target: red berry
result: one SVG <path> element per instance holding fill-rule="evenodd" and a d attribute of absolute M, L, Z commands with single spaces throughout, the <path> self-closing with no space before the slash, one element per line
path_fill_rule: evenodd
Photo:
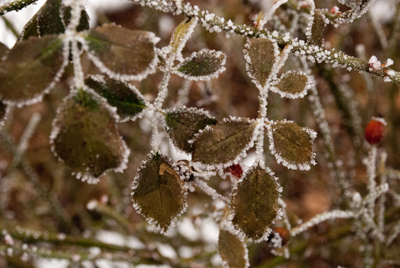
<path fill-rule="evenodd" d="M 241 177 L 243 173 L 243 171 L 240 165 L 239 164 L 235 164 L 231 166 L 230 166 L 225 169 L 225 172 L 229 172 L 230 173 L 234 176 L 238 178 L 242 178 Z"/>
<path fill-rule="evenodd" d="M 382 118 L 372 117 L 372 118 L 368 124 L 365 129 L 365 137 L 368 143 L 372 144 L 376 144 L 380 143 L 383 139 L 386 132 L 386 121 Z"/>

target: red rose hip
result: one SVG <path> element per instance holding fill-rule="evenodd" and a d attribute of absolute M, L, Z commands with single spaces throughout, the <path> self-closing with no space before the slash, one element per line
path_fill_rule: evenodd
<path fill-rule="evenodd" d="M 376 144 L 380 143 L 383 139 L 386 132 L 386 122 L 383 118 L 373 117 L 372 118 L 365 128 L 365 138 L 369 144 Z"/>

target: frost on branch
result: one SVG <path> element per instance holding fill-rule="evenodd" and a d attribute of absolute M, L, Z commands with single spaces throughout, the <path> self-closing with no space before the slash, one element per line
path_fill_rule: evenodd
<path fill-rule="evenodd" d="M 90 30 L 85 38 L 87 42 L 85 49 L 89 51 L 89 56 L 94 63 L 99 69 L 102 72 L 113 78 L 121 80 L 142 80 L 149 74 L 154 72 L 157 64 L 158 58 L 155 51 L 155 45 L 159 40 L 152 32 L 130 30 L 114 24 L 108 24 Z"/>
<path fill-rule="evenodd" d="M 157 226 L 163 233 L 167 233 L 176 220 L 176 218 L 184 212 L 187 206 L 186 199 L 186 188 L 183 181 L 182 182 L 170 159 L 166 156 L 152 152 L 139 169 L 137 174 L 134 179 L 131 193 L 133 205 L 137 212 L 147 219 L 151 223 Z"/>
<path fill-rule="evenodd" d="M 62 40 L 56 36 L 52 35 L 47 35 L 41 38 L 31 37 L 30 39 L 19 42 L 11 49 L 3 61 L 0 62 L 0 99 L 7 103 L 15 103 L 21 105 L 36 102 L 40 100 L 43 94 L 50 90 L 61 75 L 64 67 L 63 44 Z"/>
<path fill-rule="evenodd" d="M 293 169 L 309 170 L 311 164 L 315 164 L 315 154 L 312 150 L 312 143 L 316 136 L 316 132 L 308 128 L 302 127 L 299 126 L 292 121 L 283 120 L 281 121 L 272 123 L 268 128 L 268 133 L 270 145 L 270 151 L 275 157 L 278 163 L 281 163 L 288 168 Z"/>
<path fill-rule="evenodd" d="M 281 97 L 292 98 L 292 99 L 304 97 L 307 93 L 307 89 L 311 88 L 312 84 L 309 77 L 305 74 L 300 72 L 294 71 L 288 71 L 281 76 L 277 83 L 270 88 L 272 92 L 273 91 L 280 94 Z"/>
<path fill-rule="evenodd" d="M 90 183 L 94 183 L 98 181 L 98 177 L 102 175 L 106 170 L 111 169 L 121 172 L 126 167 L 129 150 L 120 136 L 116 126 L 114 117 L 106 103 L 103 103 L 84 91 L 80 90 L 66 98 L 64 104 L 60 107 L 53 125 L 51 137 L 52 148 L 54 152 L 72 171 L 77 178 Z"/>
<path fill-rule="evenodd" d="M 209 125 L 214 125 L 217 123 L 217 119 L 212 118 L 206 111 L 195 108 L 181 108 L 179 109 L 171 109 L 166 111 L 165 118 L 165 126 L 166 130 L 174 145 L 179 149 L 190 154 L 193 150 L 192 143 L 187 142 L 190 140 L 202 129 Z"/>
<path fill-rule="evenodd" d="M 62 5 L 61 0 L 47 0 L 45 4 L 41 8 L 24 27 L 23 31 L 19 39 L 26 39 L 30 37 L 30 36 L 41 37 L 47 34 L 60 34 L 65 32 L 66 27 L 69 23 L 71 19 L 71 7 L 66 7 Z M 90 29 L 89 28 L 89 17 L 86 11 L 82 9 L 80 18 L 80 22 L 77 28 L 78 32 Z"/>
<path fill-rule="evenodd" d="M 246 67 L 249 75 L 253 80 L 256 85 L 260 85 L 262 88 L 265 86 L 270 75 L 273 70 L 274 65 L 279 55 L 279 50 L 278 46 L 274 40 L 263 38 L 258 38 L 256 39 L 249 39 L 245 46 L 244 54 L 246 62 L 247 62 Z"/>
<path fill-rule="evenodd" d="M 138 90 L 133 85 L 110 78 L 103 76 L 98 75 L 96 76 L 91 76 L 85 79 L 85 84 L 106 99 L 110 105 L 117 108 L 117 113 L 120 119 L 119 121 L 122 122 L 129 120 L 134 120 L 141 115 L 143 110 L 147 107 L 145 102 L 142 96 Z"/>
<path fill-rule="evenodd" d="M 225 69 L 224 65 L 226 60 L 226 55 L 219 51 L 205 49 L 198 52 L 194 52 L 190 57 L 185 59 L 182 63 L 178 65 L 177 69 L 176 74 L 187 79 L 197 81 L 201 80 L 206 81 L 218 77 Z"/>
<path fill-rule="evenodd" d="M 248 252 L 246 246 L 242 240 L 237 236 L 227 229 L 221 228 L 220 231 L 218 241 L 218 251 L 221 258 L 223 262 L 225 267 L 234 268 L 244 268 L 249 267 Z"/>
<path fill-rule="evenodd" d="M 249 238 L 255 241 L 260 240 L 267 232 L 270 226 L 278 215 L 279 206 L 278 205 L 279 194 L 280 188 L 276 181 L 276 178 L 271 171 L 263 169 L 259 166 L 254 166 L 248 171 L 233 190 L 231 199 L 232 211 L 232 221 L 233 225 Z"/>
<path fill-rule="evenodd" d="M 235 160 L 239 157 L 250 147 L 254 139 L 254 131 L 257 123 L 247 120 L 225 120 L 214 125 L 209 126 L 203 130 L 194 138 L 193 146 L 192 161 L 199 162 L 210 165 L 227 164 L 232 165 L 228 163 Z"/>

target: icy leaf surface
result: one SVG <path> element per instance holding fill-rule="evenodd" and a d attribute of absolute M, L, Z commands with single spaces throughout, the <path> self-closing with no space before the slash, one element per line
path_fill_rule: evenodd
<path fill-rule="evenodd" d="M 193 144 L 192 160 L 196 162 L 200 162 L 204 164 L 214 165 L 227 163 L 236 159 L 242 152 L 246 150 L 252 140 L 255 127 L 255 124 L 247 121 L 240 121 L 228 120 L 208 127 L 199 133 Z"/>
<path fill-rule="evenodd" d="M 41 37 L 47 34 L 59 34 L 65 32 L 65 26 L 64 21 L 68 26 L 71 16 L 71 7 L 66 7 L 62 5 L 61 0 L 47 0 L 45 4 L 41 8 L 29 22 L 25 26 L 21 35 L 20 39 L 26 39 L 32 36 L 37 36 Z M 87 12 L 84 10 L 81 11 L 80 23 L 77 28 L 78 31 L 81 31 L 89 29 L 89 18 Z"/>
<path fill-rule="evenodd" d="M 172 35 L 170 43 L 171 49 L 171 54 L 176 54 L 181 53 L 182 50 L 186 42 L 192 33 L 194 29 L 194 28 L 197 24 L 198 19 L 196 17 L 192 17 L 180 23 L 175 29 Z"/>
<path fill-rule="evenodd" d="M 309 77 L 305 74 L 299 72 L 293 71 L 288 71 L 281 76 L 277 84 L 270 89 L 280 94 L 282 97 L 293 98 L 303 97 L 307 92 L 310 87 Z"/>
<path fill-rule="evenodd" d="M 249 266 L 247 254 L 248 254 L 247 249 L 244 243 L 237 236 L 233 234 L 229 231 L 224 229 L 220 229 L 218 241 L 218 251 L 226 267 L 233 268 L 245 268 Z"/>
<path fill-rule="evenodd" d="M 11 49 L 5 60 L 0 62 L 0 98 L 8 102 L 26 102 L 41 96 L 45 91 L 50 89 L 52 82 L 58 78 L 60 69 L 63 68 L 64 57 L 63 56 L 63 43 L 61 39 L 53 35 L 47 35 L 42 38 L 31 37 L 30 39 L 19 42 Z"/>
<path fill-rule="evenodd" d="M 178 109 L 172 109 L 167 111 L 165 115 L 166 130 L 172 140 L 174 145 L 179 149 L 190 154 L 193 151 L 192 144 L 187 141 L 192 139 L 197 132 L 202 129 L 209 125 L 215 125 L 217 122 L 217 120 L 213 118 L 207 113 L 202 110 L 195 108 L 182 108 Z"/>
<path fill-rule="evenodd" d="M 187 79 L 194 80 L 209 80 L 218 77 L 219 74 L 225 71 L 225 67 L 226 55 L 219 51 L 209 50 L 205 49 L 198 52 L 193 53 L 190 57 L 184 60 L 177 68 L 177 74 Z"/>
<path fill-rule="evenodd" d="M 90 30 L 86 38 L 91 58 L 95 64 L 101 71 L 114 78 L 119 79 L 124 78 L 124 80 L 140 80 L 147 76 L 147 74 L 154 72 L 157 60 L 155 49 L 155 44 L 158 40 L 153 33 L 149 32 L 132 30 L 112 24 L 108 24 Z"/>
<path fill-rule="evenodd" d="M 133 205 L 137 212 L 147 219 L 147 220 L 154 224 L 165 234 L 175 221 L 178 216 L 186 210 L 186 189 L 184 185 L 170 161 L 167 157 L 158 153 L 151 153 L 139 169 L 137 174 L 134 180 L 131 194 L 134 205 Z"/>
<path fill-rule="evenodd" d="M 231 201 L 233 218 L 231 219 L 234 226 L 252 240 L 258 240 L 264 236 L 269 227 L 276 217 L 279 209 L 278 204 L 279 192 L 275 177 L 269 172 L 258 166 L 255 166 L 250 169 L 239 182 L 233 191 Z"/>
<path fill-rule="evenodd" d="M 287 167 L 293 169 L 298 169 L 307 170 L 310 168 L 310 164 L 315 164 L 315 155 L 312 150 L 312 144 L 317 134 L 312 130 L 308 128 L 301 127 L 291 121 L 282 120 L 284 121 L 274 122 L 268 132 L 270 144 L 270 149 L 279 163 L 281 163 Z"/>
<path fill-rule="evenodd" d="M 108 103 L 112 106 L 117 108 L 117 113 L 120 117 L 120 121 L 134 120 L 146 108 L 146 104 L 143 98 L 138 90 L 134 86 L 124 82 L 103 76 L 92 76 L 85 79 L 86 85 L 94 90 L 102 96 L 107 99 Z"/>
<path fill-rule="evenodd" d="M 325 26 L 325 24 L 322 13 L 320 11 L 316 10 L 315 10 L 312 27 L 311 30 L 311 36 L 309 42 L 310 44 L 315 45 L 321 46 L 323 42 L 323 33 Z"/>
<path fill-rule="evenodd" d="M 59 109 L 57 116 L 53 124 L 53 131 L 51 137 L 53 149 L 57 156 L 62 159 L 77 177 L 85 181 L 93 182 L 107 170 L 112 169 L 120 171 L 125 168 L 128 151 L 124 142 L 120 136 L 116 126 L 115 119 L 106 106 L 88 93 L 83 91 L 78 91 L 78 93 L 67 98 L 63 105 Z"/>
<path fill-rule="evenodd" d="M 277 44 L 273 41 L 269 39 L 261 38 L 256 38 L 252 39 L 249 39 L 245 47 L 244 53 L 247 64 L 246 66 L 249 75 L 253 80 L 256 85 L 261 85 L 261 87 L 264 87 L 273 68 L 275 62 L 277 58 L 279 52 Z"/>

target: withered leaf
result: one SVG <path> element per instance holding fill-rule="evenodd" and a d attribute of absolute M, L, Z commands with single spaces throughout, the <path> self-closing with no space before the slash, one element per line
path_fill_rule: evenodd
<path fill-rule="evenodd" d="M 304 97 L 308 90 L 310 85 L 309 77 L 305 74 L 300 72 L 294 71 L 288 71 L 282 75 L 277 83 L 270 89 L 278 93 L 283 97 L 295 99 L 294 98 Z"/>
<path fill-rule="evenodd" d="M 186 207 L 186 190 L 183 183 L 167 157 L 158 153 L 151 153 L 143 164 L 139 169 L 137 174 L 134 180 L 131 194 L 134 207 L 138 213 L 147 219 L 150 223 L 154 223 L 163 233 L 166 233 L 179 215 L 183 213 Z"/>
<path fill-rule="evenodd" d="M 256 124 L 248 121 L 227 120 L 214 125 L 212 125 L 201 131 L 194 141 L 193 145 L 192 160 L 196 162 L 200 162 L 204 164 L 215 165 L 227 163 L 236 159 L 240 154 L 246 150 L 253 138 L 253 135 Z"/>
<path fill-rule="evenodd" d="M 254 39 L 249 39 L 245 46 L 244 54 L 247 63 L 246 66 L 248 73 L 248 75 L 252 78 L 254 83 L 263 87 L 265 86 L 268 79 L 279 54 L 279 49 L 275 41 L 269 39 L 263 38 L 252 38 Z"/>
<path fill-rule="evenodd" d="M 320 12 L 322 11 L 315 10 L 312 24 L 311 31 L 311 36 L 309 36 L 309 43 L 313 45 L 321 46 L 323 41 L 323 32 L 325 28 L 325 24 L 323 16 L 325 16 Z"/>
<path fill-rule="evenodd" d="M 224 229 L 220 229 L 219 237 L 218 242 L 218 251 L 226 267 L 233 268 L 245 268 L 249 266 L 248 258 L 247 253 L 248 255 L 247 249 L 244 243 L 237 236 L 233 234 L 229 231 Z"/>
<path fill-rule="evenodd" d="M 154 71 L 158 60 L 155 50 L 155 45 L 159 39 L 151 32 L 132 30 L 113 24 L 107 24 L 89 31 L 86 38 L 90 54 L 89 55 L 99 70 L 113 78 L 124 80 L 141 80 Z"/>
<path fill-rule="evenodd" d="M 79 90 L 76 94 L 68 97 L 59 109 L 57 116 L 53 125 L 53 131 L 51 137 L 51 141 L 55 154 L 62 159 L 75 175 L 78 178 L 91 183 L 97 182 L 97 178 L 103 174 L 106 170 L 113 169 L 116 171 L 121 171 L 126 167 L 127 159 L 129 152 L 117 129 L 114 117 L 105 105 L 85 91 Z"/>
<path fill-rule="evenodd" d="M 231 200 L 232 212 L 233 216 L 232 223 L 249 238 L 256 241 L 263 237 L 277 215 L 278 209 L 278 201 L 279 195 L 278 186 L 272 173 L 258 166 L 253 166 L 246 174 L 233 190 Z"/>
<path fill-rule="evenodd" d="M 192 144 L 187 141 L 192 139 L 197 132 L 202 129 L 209 125 L 215 125 L 217 122 L 217 120 L 211 117 L 207 113 L 202 110 L 195 108 L 181 108 L 179 109 L 172 109 L 167 111 L 165 115 L 166 126 L 166 130 L 172 140 L 174 145 L 181 150 L 188 153 L 192 153 Z"/>
<path fill-rule="evenodd" d="M 94 90 L 102 96 L 107 99 L 108 103 L 112 106 L 117 108 L 117 113 L 119 116 L 121 121 L 133 120 L 137 118 L 146 107 L 146 104 L 140 93 L 133 85 L 117 80 L 103 76 L 91 76 L 84 80 L 86 85 Z"/>
<path fill-rule="evenodd" d="M 190 36 L 192 34 L 193 30 L 197 24 L 198 19 L 196 17 L 192 17 L 185 20 L 178 25 L 175 29 L 172 35 L 170 43 L 171 50 L 171 54 L 176 54 L 181 53 L 182 50 L 187 40 Z"/>
<path fill-rule="evenodd" d="M 60 75 L 64 66 L 63 47 L 63 43 L 61 39 L 53 35 L 47 35 L 42 38 L 32 37 L 30 39 L 19 42 L 12 48 L 4 60 L 0 62 L 0 98 L 7 102 L 14 102 L 18 104 L 23 104 L 27 102 L 33 102 L 51 88 Z"/>
<path fill-rule="evenodd" d="M 309 170 L 311 164 L 315 164 L 315 154 L 312 150 L 312 144 L 317 134 L 311 129 L 298 126 L 297 124 L 291 121 L 283 120 L 284 121 L 274 122 L 268 132 L 271 152 L 273 153 L 278 163 L 281 163 L 285 166 L 291 169 Z"/>
<path fill-rule="evenodd" d="M 187 79 L 196 81 L 201 80 L 209 80 L 218 77 L 225 69 L 224 65 L 226 60 L 226 55 L 219 51 L 205 49 L 198 52 L 194 52 L 190 57 L 185 59 L 177 68 L 176 74 Z"/>

